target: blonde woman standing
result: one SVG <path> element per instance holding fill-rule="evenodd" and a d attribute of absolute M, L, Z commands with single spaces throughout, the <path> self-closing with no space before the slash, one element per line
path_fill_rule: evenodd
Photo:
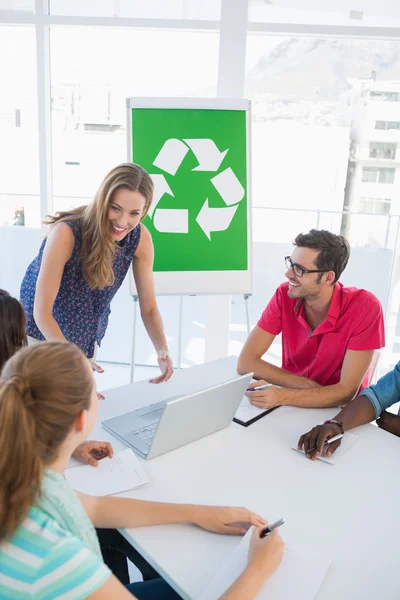
<path fill-rule="evenodd" d="M 94 497 L 74 492 L 68 485 L 63 474 L 73 451 L 90 433 L 97 419 L 98 401 L 91 368 L 79 349 L 71 343 L 48 342 L 19 350 L 4 366 L 0 379 L 0 518 L 0 597 L 11 599 L 35 599 L 58 598 L 104 600 L 129 600 L 133 596 L 142 600 L 179 600 L 180 596 L 160 578 L 124 586 L 114 577 L 103 562 L 94 526 L 106 528 L 123 528 L 160 524 L 190 522 L 212 532 L 241 535 L 246 530 L 238 523 L 248 523 L 256 526 L 251 544 L 248 566 L 233 585 L 223 596 L 223 600 L 253 600 L 263 584 L 279 565 L 283 555 L 283 544 L 276 530 L 264 539 L 260 538 L 261 529 L 266 523 L 260 516 L 243 508 L 172 504 L 113 497 Z"/>
<path fill-rule="evenodd" d="M 111 301 L 121 285 L 131 265 L 137 289 L 142 319 L 157 353 L 158 361 L 162 374 L 151 381 L 155 383 L 168 380 L 173 373 L 173 365 L 169 354 L 161 316 L 157 306 L 153 277 L 154 250 L 150 233 L 141 222 L 147 214 L 153 195 L 153 183 L 147 172 L 139 165 L 128 163 L 113 168 L 104 179 L 91 203 L 68 212 L 62 212 L 48 218 L 46 222 L 52 226 L 39 251 L 38 255 L 29 266 L 22 283 L 20 298 L 27 316 L 27 335 L 37 341 L 70 341 L 77 345 L 89 359 L 94 359 L 96 344 L 100 345 L 107 327 Z M 94 364 L 94 370 L 102 370 Z"/>

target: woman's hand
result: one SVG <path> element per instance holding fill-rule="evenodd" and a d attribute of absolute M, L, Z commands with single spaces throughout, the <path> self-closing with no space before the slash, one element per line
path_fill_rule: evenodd
<path fill-rule="evenodd" d="M 113 453 L 113 449 L 111 444 L 107 442 L 91 441 L 87 441 L 82 443 L 77 447 L 73 453 L 73 457 L 79 458 L 93 466 L 96 467 L 98 466 L 98 461 L 108 456 L 112 459 Z"/>
<path fill-rule="evenodd" d="M 171 359 L 167 350 L 159 350 L 158 353 L 158 363 L 160 367 L 162 374 L 159 376 L 150 380 L 150 383 L 158 384 L 159 383 L 168 381 L 174 372 L 173 363 Z"/>
<path fill-rule="evenodd" d="M 90 361 L 90 363 L 94 372 L 100 373 L 104 373 L 104 369 L 97 364 L 97 363 Z M 98 400 L 99 399 L 104 400 L 105 398 L 101 393 L 97 391 Z"/>
<path fill-rule="evenodd" d="M 209 531 L 222 534 L 239 535 L 244 535 L 252 524 L 257 527 L 266 526 L 267 522 L 260 516 L 245 508 L 231 507 L 197 506 L 196 513 L 193 522 L 197 525 Z"/>
<path fill-rule="evenodd" d="M 255 566 L 259 569 L 265 572 L 266 577 L 270 576 L 278 567 L 282 560 L 284 552 L 284 543 L 279 534 L 277 529 L 275 529 L 263 539 L 259 538 L 263 528 L 255 528 L 253 532 L 250 544 L 248 556 L 248 566 Z"/>

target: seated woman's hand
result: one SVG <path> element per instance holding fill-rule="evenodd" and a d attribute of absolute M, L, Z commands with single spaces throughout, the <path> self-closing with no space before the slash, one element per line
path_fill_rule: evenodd
<path fill-rule="evenodd" d="M 250 544 L 248 556 L 248 562 L 249 566 L 254 566 L 265 574 L 265 579 L 271 576 L 274 571 L 278 568 L 282 560 L 284 552 L 284 543 L 276 529 L 262 539 L 260 537 L 263 527 L 259 528 L 255 528 L 253 532 Z"/>
<path fill-rule="evenodd" d="M 217 533 L 235 535 L 244 535 L 251 525 L 258 527 L 266 526 L 267 523 L 265 519 L 253 512 L 245 508 L 237 507 L 197 506 L 194 523 L 207 530 Z"/>
<path fill-rule="evenodd" d="M 112 458 L 113 454 L 113 450 L 112 445 L 108 442 L 91 441 L 87 441 L 80 444 L 75 450 L 73 454 L 74 457 L 81 459 L 86 462 L 95 467 L 99 466 L 98 465 L 98 461 L 108 456 L 108 457 Z"/>

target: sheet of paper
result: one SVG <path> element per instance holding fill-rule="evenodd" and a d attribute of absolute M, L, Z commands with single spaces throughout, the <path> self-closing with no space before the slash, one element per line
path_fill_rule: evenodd
<path fill-rule="evenodd" d="M 266 412 L 266 409 L 263 409 L 252 406 L 246 396 L 244 396 L 235 414 L 235 418 L 245 423 Z"/>
<path fill-rule="evenodd" d="M 332 456 L 328 457 L 324 454 L 316 459 L 331 464 L 336 464 L 340 459 L 353 445 L 359 438 L 359 436 L 346 432 L 341 440 L 341 444 L 336 450 Z M 304 450 L 298 450 L 297 446 L 293 446 L 293 449 L 304 454 Z M 324 451 L 326 452 L 327 447 Z M 329 445 L 326 446 L 329 447 Z"/>
<path fill-rule="evenodd" d="M 322 555 L 314 549 L 302 543 L 297 548 L 286 546 L 282 562 L 278 569 L 266 583 L 257 596 L 255 600 L 313 600 L 322 584 L 330 565 L 330 559 Z M 232 584 L 242 572 L 247 564 L 248 550 L 253 529 L 250 529 L 217 574 L 197 600 L 217 600 Z"/>
<path fill-rule="evenodd" d="M 144 485 L 150 481 L 132 449 L 128 448 L 114 455 L 113 458 L 107 457 L 99 461 L 98 466 L 85 465 L 70 468 L 65 471 L 65 477 L 72 488 L 86 494 L 96 496 L 105 496 L 120 493 Z"/>

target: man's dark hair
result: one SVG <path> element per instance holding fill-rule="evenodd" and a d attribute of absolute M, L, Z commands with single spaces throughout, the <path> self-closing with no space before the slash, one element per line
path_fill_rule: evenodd
<path fill-rule="evenodd" d="M 350 256 L 350 246 L 345 237 L 338 235 L 326 230 L 320 230 L 312 229 L 308 234 L 299 234 L 294 241 L 294 245 L 298 247 L 304 247 L 320 251 L 316 259 L 317 269 L 325 271 L 335 271 L 335 277 L 334 284 L 339 279 L 347 264 Z M 321 279 L 322 274 L 318 277 Z"/>

